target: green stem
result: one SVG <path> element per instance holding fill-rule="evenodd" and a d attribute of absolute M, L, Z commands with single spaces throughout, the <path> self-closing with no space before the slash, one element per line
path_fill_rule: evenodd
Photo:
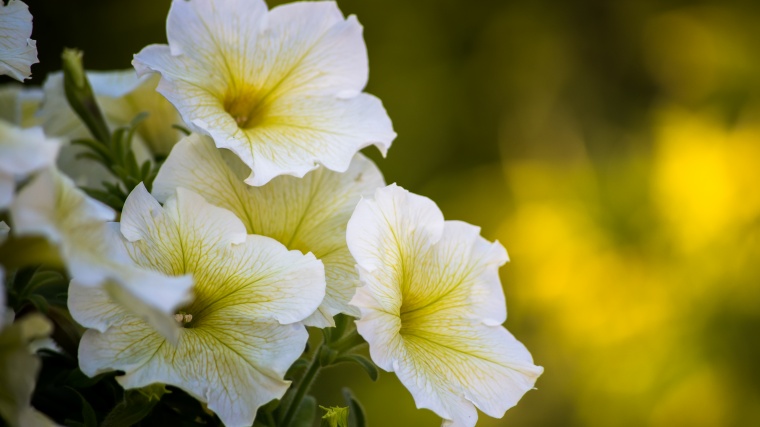
<path fill-rule="evenodd" d="M 301 402 L 313 383 L 321 367 L 319 358 L 323 345 L 316 349 L 310 365 L 300 382 L 293 398 L 282 421 L 281 427 L 289 427 L 289 426 L 297 412 Z"/>
<path fill-rule="evenodd" d="M 340 353 L 345 353 L 360 345 L 364 344 L 366 342 L 364 340 L 358 332 L 358 330 L 354 329 L 347 335 L 341 338 L 328 346 L 335 350 L 336 350 Z"/>
<path fill-rule="evenodd" d="M 277 427 L 277 425 L 273 415 L 271 412 L 266 412 L 267 424 L 269 426 L 273 427 Z"/>

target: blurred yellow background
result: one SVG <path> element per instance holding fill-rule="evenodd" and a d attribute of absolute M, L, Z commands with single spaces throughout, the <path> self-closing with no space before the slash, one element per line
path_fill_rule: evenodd
<path fill-rule="evenodd" d="M 344 13 L 355 13 L 363 24 L 370 57 L 370 92 L 382 98 L 399 135 L 385 160 L 370 151 L 389 180 L 435 200 L 448 218 L 479 224 L 485 237 L 503 242 L 513 261 L 501 269 L 509 310 L 508 327 L 546 369 L 536 387 L 500 421 L 481 416 L 478 426 L 600 426 L 707 427 L 760 425 L 760 126 L 760 4 L 748 1 L 712 1 L 590 0 L 568 1 L 338 0 Z M 29 0 L 42 63 L 34 66 L 34 84 L 41 84 L 46 73 L 59 68 L 62 46 L 83 48 L 89 69 L 127 69 L 132 55 L 147 44 L 165 42 L 164 26 L 169 0 Z M 391 373 L 372 384 L 361 371 L 347 368 L 326 372 L 316 386 L 325 406 L 340 404 L 340 386 L 349 385 L 365 405 L 372 426 L 437 426 L 440 420 L 429 411 L 416 410 L 411 397 Z"/>

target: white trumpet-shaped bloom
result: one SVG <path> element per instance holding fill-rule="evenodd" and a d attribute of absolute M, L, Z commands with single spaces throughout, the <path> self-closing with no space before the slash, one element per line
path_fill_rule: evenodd
<path fill-rule="evenodd" d="M 502 244 L 489 242 L 479 236 L 480 228 L 458 221 L 445 221 L 441 212 L 431 200 L 392 185 L 376 191 L 374 198 L 361 200 L 348 224 L 347 235 L 348 247 L 356 260 L 362 283 L 351 303 L 361 309 L 361 319 L 356 322 L 359 333 L 368 341 L 372 358 L 377 365 L 388 371 L 393 371 L 412 394 L 418 407 L 431 409 L 444 419 L 444 426 L 473 427 L 477 419 L 476 407 L 492 417 L 501 417 L 532 387 L 543 369 L 534 365 L 530 353 L 501 325 L 506 319 L 506 304 L 497 269 L 509 259 Z"/>
<path fill-rule="evenodd" d="M 104 292 L 90 292 L 74 284 L 70 292 L 70 310 L 75 319 L 90 329 L 83 336 L 79 350 L 80 367 L 88 376 L 110 370 L 122 370 L 126 374 L 117 378 L 125 388 L 143 387 L 153 383 L 164 383 L 179 387 L 208 405 L 228 427 L 251 426 L 259 406 L 283 395 L 290 383 L 282 379 L 288 368 L 302 353 L 309 335 L 300 322 L 316 310 L 324 296 L 325 289 L 323 265 L 312 255 L 288 250 L 282 244 L 268 237 L 247 234 L 244 224 L 231 212 L 207 203 L 202 197 L 182 188 L 162 206 L 141 186 L 129 195 L 122 214 L 121 229 L 130 257 L 140 265 L 171 275 L 192 274 L 195 281 L 194 299 L 175 313 L 174 320 L 182 326 L 176 344 L 170 343 L 148 324 L 114 304 Z"/>
<path fill-rule="evenodd" d="M 16 179 L 24 178 L 33 172 L 52 165 L 55 161 L 61 144 L 57 139 L 47 138 L 41 128 L 22 129 L 0 119 L 0 209 L 6 208 L 13 201 Z"/>
<path fill-rule="evenodd" d="M 190 276 L 172 277 L 150 269 L 141 267 L 132 261 L 120 240 L 116 224 L 107 222 L 115 219 L 115 212 L 109 207 L 91 198 L 75 186 L 70 180 L 55 169 L 48 169 L 39 173 L 20 192 L 10 207 L 12 233 L 19 236 L 30 235 L 42 236 L 58 247 L 59 253 L 71 277 L 82 286 L 105 290 L 132 312 L 148 320 L 170 338 L 176 336 L 178 327 L 168 318 L 179 304 L 188 300 L 193 282 Z"/>
<path fill-rule="evenodd" d="M 248 233 L 263 235 L 274 238 L 289 248 L 312 253 L 324 263 L 327 286 L 326 296 L 318 310 L 304 322 L 308 325 L 322 327 L 333 325 L 332 317 L 340 312 L 358 316 L 358 310 L 348 304 L 358 285 L 358 275 L 345 241 L 345 228 L 353 210 L 362 196 L 371 196 L 376 189 L 385 185 L 382 175 L 373 162 L 360 154 L 356 155 L 347 172 L 341 174 L 322 168 L 310 172 L 302 179 L 289 176 L 279 176 L 260 188 L 248 186 L 242 181 L 250 170 L 233 155 L 223 156 L 226 151 L 217 149 L 209 137 L 193 134 L 178 143 L 162 167 L 153 184 L 153 192 L 159 200 L 166 200 L 179 187 L 187 188 L 201 195 L 211 203 L 234 212 L 244 223 Z"/>
<path fill-rule="evenodd" d="M 167 23 L 168 45 L 150 45 L 136 55 L 133 63 L 139 73 L 156 72 L 162 75 L 157 89 L 177 107 L 186 123 L 194 130 L 211 136 L 218 147 L 230 149 L 251 168 L 248 184 L 259 186 L 282 174 L 301 177 L 320 164 L 339 173 L 347 170 L 355 153 L 361 148 L 375 144 L 384 155 L 395 136 L 391 123 L 379 99 L 362 92 L 368 80 L 368 61 L 361 26 L 353 15 L 345 19 L 334 2 L 299 2 L 276 7 L 269 11 L 263 0 L 173 0 Z"/>
<path fill-rule="evenodd" d="M 6 4 L 0 3 L 0 75 L 8 75 L 19 81 L 23 81 L 31 76 L 31 65 L 38 62 L 36 42 L 30 38 L 32 31 L 32 16 L 26 4 L 18 0 L 10 0 Z"/>

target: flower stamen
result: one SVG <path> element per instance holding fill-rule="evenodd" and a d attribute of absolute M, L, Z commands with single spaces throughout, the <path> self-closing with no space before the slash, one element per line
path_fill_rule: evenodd
<path fill-rule="evenodd" d="M 223 100 L 224 110 L 232 116 L 240 129 L 249 129 L 260 123 L 262 117 L 261 109 L 261 105 L 254 89 L 250 87 L 244 87 L 233 91 L 228 91 Z"/>
<path fill-rule="evenodd" d="M 176 313 L 174 316 L 175 321 L 180 324 L 183 325 L 187 324 L 191 322 L 193 318 L 192 314 L 190 314 L 179 312 L 181 313 Z"/>

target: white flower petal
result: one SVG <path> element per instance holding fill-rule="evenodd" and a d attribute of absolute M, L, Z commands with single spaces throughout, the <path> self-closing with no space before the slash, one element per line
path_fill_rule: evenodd
<path fill-rule="evenodd" d="M 491 416 L 500 417 L 530 389 L 544 369 L 534 365 L 530 354 L 501 324 L 506 318 L 505 303 L 497 269 L 509 259 L 499 242 L 491 243 L 479 236 L 480 228 L 458 221 L 445 221 L 436 205 L 428 199 L 393 185 L 377 191 L 373 200 L 365 199 L 360 202 L 348 225 L 347 235 L 348 245 L 357 262 L 363 287 L 359 287 L 351 303 L 361 309 L 361 319 L 356 321 L 359 332 L 369 343 L 372 359 L 383 369 L 395 372 L 414 397 L 418 407 L 431 409 L 444 419 L 444 426 L 473 427 L 477 419 L 476 407 Z"/>
<path fill-rule="evenodd" d="M 374 270 L 382 266 L 399 262 L 404 254 L 414 253 L 416 247 L 427 247 L 439 240 L 444 228 L 444 218 L 436 204 L 430 199 L 412 194 L 395 184 L 391 184 L 381 191 L 376 191 L 373 200 L 364 200 L 358 204 L 348 224 L 347 237 L 347 244 L 358 265 L 369 270 Z"/>
<path fill-rule="evenodd" d="M 109 318 L 109 328 L 87 331 L 79 345 L 80 368 L 89 375 L 116 369 L 126 371 L 119 380 L 125 388 L 140 387 L 159 382 L 178 386 L 205 403 L 229 426 L 250 426 L 259 406 L 283 395 L 289 385 L 282 376 L 302 352 L 308 336 L 300 322 L 317 308 L 325 294 L 324 271 L 321 263 L 312 255 L 288 250 L 279 242 L 264 236 L 246 235 L 244 225 L 233 213 L 209 204 L 202 197 L 182 188 L 161 207 L 143 188 L 138 188 L 128 198 L 122 217 L 128 252 L 138 264 L 170 274 L 193 274 L 195 299 L 178 312 L 187 317 L 175 344 L 169 343 L 148 324 L 118 307 L 107 293 L 87 293 L 73 287 L 78 302 L 69 306 L 76 319 Z"/>
<path fill-rule="evenodd" d="M 97 287 L 112 283 L 122 287 L 112 292 L 121 296 L 126 308 L 136 314 L 152 321 L 157 328 L 171 336 L 176 327 L 170 315 L 178 305 L 186 301 L 193 281 L 189 276 L 179 277 L 169 277 L 158 272 L 136 266 L 127 254 L 117 230 L 105 222 L 114 219 L 115 214 L 113 210 L 83 193 L 70 180 L 52 168 L 38 174 L 29 184 L 24 187 L 10 208 L 14 235 L 40 235 L 57 245 L 70 275 L 82 286 Z M 163 318 L 157 315 L 156 311 L 165 313 Z M 157 287 L 161 292 L 149 290 Z"/>
<path fill-rule="evenodd" d="M 303 327 L 253 322 L 246 318 L 229 317 L 223 323 L 217 322 L 213 328 L 184 328 L 176 346 L 167 345 L 162 337 L 142 322 L 126 322 L 103 333 L 91 329 L 84 334 L 79 350 L 80 368 L 89 376 L 115 369 L 126 371 L 126 375 L 117 379 L 126 388 L 138 388 L 159 382 L 179 387 L 208 405 L 228 427 L 251 426 L 259 406 L 282 396 L 290 384 L 282 379 L 290 364 L 300 356 L 308 336 Z"/>
<path fill-rule="evenodd" d="M 139 259 L 152 256 L 156 252 L 155 245 L 163 241 L 165 245 L 172 244 L 178 246 L 171 256 L 180 259 L 192 259 L 201 258 L 204 251 L 210 247 L 237 244 L 244 242 L 247 236 L 245 227 L 232 212 L 209 204 L 201 197 L 184 189 L 177 189 L 177 197 L 170 199 L 163 208 L 141 184 L 127 198 L 122 212 L 121 231 L 125 238 L 132 243 L 143 241 L 147 249 L 137 251 L 143 254 Z M 175 267 L 185 269 L 185 261 L 179 262 Z M 163 257 L 168 255 L 154 255 Z"/>
<path fill-rule="evenodd" d="M 271 96 L 277 97 L 281 94 L 333 94 L 337 91 L 352 91 L 359 94 L 366 85 L 368 77 L 368 63 L 366 47 L 362 38 L 362 28 L 355 16 L 344 18 L 336 3 L 331 1 L 308 3 L 290 3 L 273 8 L 269 14 L 267 38 L 261 40 L 260 45 L 264 51 L 265 59 L 260 76 L 286 76 Z"/>
<path fill-rule="evenodd" d="M 59 143 L 57 139 L 47 138 L 42 129 L 38 127 L 26 129 L 19 128 L 6 122 L 0 121 L 0 171 L 9 174 L 23 177 L 34 171 L 51 165 L 54 161 L 59 149 Z"/>
<path fill-rule="evenodd" d="M 7 207 L 13 198 L 13 193 L 15 186 L 15 179 L 24 178 L 33 172 L 53 164 L 59 151 L 60 145 L 58 140 L 46 137 L 41 128 L 22 129 L 4 121 L 0 120 L 0 209 Z"/>
<path fill-rule="evenodd" d="M 232 150 L 247 164 L 252 166 L 252 174 L 245 180 L 248 184 L 257 186 L 264 185 L 276 176 L 284 174 L 302 177 L 317 166 L 317 162 L 334 171 L 345 173 L 356 151 L 375 143 L 384 155 L 396 134 L 391 131 L 390 123 L 379 99 L 367 94 L 359 94 L 349 98 L 334 96 L 299 98 L 295 96 L 284 96 L 272 102 L 267 111 L 266 118 L 256 126 L 243 132 L 243 138 L 230 137 L 223 132 L 210 131 L 218 146 Z M 382 116 L 382 121 L 376 118 Z"/>
<path fill-rule="evenodd" d="M 70 283 L 68 294 L 68 298 L 67 305 L 73 318 L 82 326 L 104 332 L 111 326 L 118 323 L 125 315 L 128 311 L 119 305 L 113 303 L 105 289 L 86 286 L 79 284 L 75 280 Z"/>
<path fill-rule="evenodd" d="M 52 324 L 42 315 L 35 313 L 26 316 L 0 330 L 0 391 L 0 420 L 5 420 L 13 427 L 31 427 L 42 426 L 45 419 L 34 416 L 34 409 L 30 407 L 31 398 L 40 366 L 40 362 L 36 355 L 30 350 L 30 342 L 48 336 L 52 331 Z M 5 291 L 0 286 L 0 291 Z"/>
<path fill-rule="evenodd" d="M 211 203 L 234 212 L 244 223 L 248 233 L 270 236 L 289 248 L 312 253 L 324 263 L 327 283 L 327 294 L 318 312 L 305 321 L 309 325 L 323 327 L 333 325 L 332 316 L 342 312 L 358 316 L 358 310 L 348 305 L 358 283 L 353 261 L 345 242 L 345 226 L 356 204 L 362 196 L 368 196 L 384 184 L 381 173 L 371 161 L 360 154 L 356 156 L 347 173 L 340 174 L 321 168 L 308 174 L 302 179 L 285 176 L 279 177 L 262 187 L 250 187 L 241 180 L 250 170 L 232 155 L 228 164 L 209 138 L 194 134 L 179 142 L 165 162 L 154 182 L 153 191 L 160 200 L 166 200 L 179 187 L 185 187 L 199 194 Z"/>
<path fill-rule="evenodd" d="M 0 74 L 8 75 L 22 82 L 31 75 L 31 65 L 38 62 L 36 42 L 30 38 L 32 31 L 32 17 L 26 4 L 18 0 L 11 0 L 6 4 L 0 4 Z"/>
<path fill-rule="evenodd" d="M 256 301 L 257 313 L 249 311 L 248 315 L 261 319 L 274 319 L 284 323 L 298 322 L 315 311 L 324 296 L 324 269 L 311 253 L 304 255 L 297 251 L 289 251 L 280 243 L 268 237 L 247 234 L 244 224 L 230 211 L 210 204 L 200 196 L 182 188 L 177 189 L 176 197 L 169 198 L 163 208 L 141 187 L 137 187 L 126 201 L 122 216 L 122 232 L 129 243 L 130 256 L 138 263 L 171 275 L 193 274 L 196 281 L 196 298 L 190 306 L 218 310 L 230 302 L 229 297 L 242 304 L 249 300 Z M 219 277 L 239 277 L 234 280 L 226 280 L 223 285 L 212 285 L 212 279 Z M 251 270 L 247 280 L 242 270 Z M 302 277 L 305 271 L 309 271 L 309 277 Z"/>
<path fill-rule="evenodd" d="M 344 18 L 333 2 L 296 3 L 278 7 L 267 13 L 263 2 L 196 0 L 173 2 L 167 25 L 169 46 L 149 46 L 135 56 L 134 64 L 139 73 L 156 72 L 163 78 L 157 89 L 177 107 L 187 124 L 197 131 L 211 136 L 218 147 L 231 149 L 252 169 L 248 184 L 260 186 L 283 174 L 301 177 L 320 164 L 339 172 L 347 170 L 355 153 L 362 148 L 374 144 L 384 153 L 395 137 L 390 120 L 378 99 L 361 92 L 367 80 L 367 57 L 360 26 L 354 17 Z"/>
<path fill-rule="evenodd" d="M 0 86 L 0 119 L 24 128 L 39 125 L 39 120 L 34 116 L 41 103 L 43 98 L 43 91 L 35 87 L 26 87 L 20 84 L 13 83 Z"/>

